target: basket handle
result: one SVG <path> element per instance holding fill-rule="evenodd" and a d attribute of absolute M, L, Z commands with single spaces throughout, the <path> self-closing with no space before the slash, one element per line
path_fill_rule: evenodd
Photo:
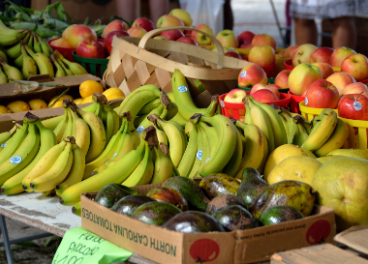
<path fill-rule="evenodd" d="M 144 49 L 146 45 L 148 40 L 152 38 L 154 36 L 160 33 L 171 30 L 190 30 L 198 32 L 210 38 L 215 45 L 217 49 L 218 54 L 223 55 L 224 55 L 223 47 L 222 46 L 220 42 L 213 36 L 194 28 L 182 26 L 177 26 L 173 27 L 168 27 L 156 29 L 150 31 L 145 34 L 141 39 L 138 45 L 139 48 L 143 48 Z"/>

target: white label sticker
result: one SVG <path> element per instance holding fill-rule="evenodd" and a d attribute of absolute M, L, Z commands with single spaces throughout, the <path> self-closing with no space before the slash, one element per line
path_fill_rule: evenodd
<path fill-rule="evenodd" d="M 179 86 L 178 89 L 180 93 L 183 93 L 188 91 L 188 88 L 187 87 L 182 85 L 183 86 Z"/>
<path fill-rule="evenodd" d="M 115 153 L 114 154 L 111 159 L 115 158 L 116 157 L 118 153 L 117 152 Z"/>
<path fill-rule="evenodd" d="M 231 47 L 230 46 L 229 51 L 233 51 L 232 52 L 235 50 L 233 49 L 235 48 Z"/>
<path fill-rule="evenodd" d="M 203 151 L 202 150 L 198 150 L 196 154 L 197 159 L 201 161 L 202 159 Z"/>
<path fill-rule="evenodd" d="M 223 101 L 221 99 L 220 102 L 221 107 L 225 107 L 225 105 Z"/>
<path fill-rule="evenodd" d="M 305 105 L 308 105 L 308 100 L 306 96 L 305 99 Z"/>
<path fill-rule="evenodd" d="M 143 131 L 144 131 L 145 128 L 143 126 L 139 126 L 137 129 L 138 134 L 139 134 Z"/>
<path fill-rule="evenodd" d="M 209 156 L 206 160 L 206 164 L 210 159 L 210 158 Z"/>
<path fill-rule="evenodd" d="M 1 147 L 4 148 L 7 146 L 7 143 L 3 143 L 2 145 L 1 143 Z"/>
<path fill-rule="evenodd" d="M 14 164 L 18 164 L 22 161 L 22 157 L 20 156 L 12 156 L 14 157 L 10 158 L 10 163 Z"/>
<path fill-rule="evenodd" d="M 247 72 L 246 70 L 245 70 L 241 72 L 240 77 L 242 78 L 246 76 Z"/>
<path fill-rule="evenodd" d="M 362 104 L 360 102 L 356 101 L 353 103 L 353 105 L 354 109 L 358 111 L 360 111 L 362 108 Z"/>

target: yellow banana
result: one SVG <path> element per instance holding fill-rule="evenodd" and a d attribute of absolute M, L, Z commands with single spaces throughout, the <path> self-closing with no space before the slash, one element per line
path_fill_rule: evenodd
<path fill-rule="evenodd" d="M 30 32 L 27 30 L 7 30 L 5 31 L 0 31 L 0 46 L 8 46 L 19 43 L 19 41 L 26 37 L 24 36 Z"/>
<path fill-rule="evenodd" d="M 7 77 L 9 83 L 13 82 L 13 81 L 9 79 L 19 80 L 23 80 L 23 77 L 21 72 L 15 67 L 9 65 L 9 64 L 0 61 L 0 63 L 4 72 Z"/>
<path fill-rule="evenodd" d="M 1 65 L 0 67 L 0 84 L 3 84 L 8 83 L 8 78 L 4 71 L 3 72 Z"/>
<path fill-rule="evenodd" d="M 160 143 L 158 148 L 154 148 L 155 153 L 156 157 L 154 169 L 154 173 L 151 180 L 150 184 L 162 183 L 163 182 L 169 178 L 173 176 L 173 166 L 168 154 L 168 147 L 164 143 Z"/>
<path fill-rule="evenodd" d="M 233 153 L 231 158 L 227 164 L 224 168 L 222 172 L 228 175 L 234 177 L 237 172 L 241 164 L 243 152 L 243 145 L 241 135 L 239 131 L 237 131 L 237 138 L 234 152 Z"/>
<path fill-rule="evenodd" d="M 11 130 L 0 133 L 0 145 L 4 143 L 10 139 L 17 130 L 18 128 L 17 124 L 15 124 Z M 4 148 L 0 147 L 0 151 Z"/>
<path fill-rule="evenodd" d="M 47 74 L 51 77 L 49 78 L 54 78 L 54 71 L 53 66 L 50 61 L 48 57 L 45 54 L 41 53 L 35 53 L 29 46 L 25 45 L 24 46 L 28 54 L 33 58 L 36 63 L 40 74 Z"/>
<path fill-rule="evenodd" d="M 183 156 L 181 160 L 177 169 L 179 171 L 179 175 L 183 176 L 188 177 L 191 171 L 196 158 L 197 148 L 198 137 L 198 133 L 197 129 L 192 123 L 188 122 L 185 127 L 185 133 L 188 135 L 189 139 L 188 144 L 186 148 Z"/>
<path fill-rule="evenodd" d="M 54 133 L 56 137 L 56 142 L 59 143 L 62 141 L 65 130 L 69 120 L 69 116 L 65 110 L 64 108 L 64 113 L 63 118 L 59 123 L 54 130 Z"/>
<path fill-rule="evenodd" d="M 12 156 L 12 155 L 19 147 L 28 133 L 28 127 L 29 125 L 27 121 L 25 121 L 20 129 L 17 130 L 11 138 L 0 146 L 3 150 L 1 151 L 0 160 L 0 165 L 3 163 Z"/>
<path fill-rule="evenodd" d="M 22 66 L 22 71 L 23 77 L 26 81 L 30 76 L 37 75 L 37 67 L 35 61 L 29 56 L 27 54 L 23 45 L 23 43 L 21 40 L 21 49 L 23 61 Z"/>
<path fill-rule="evenodd" d="M 66 74 L 64 70 L 57 60 L 55 58 L 54 62 L 54 66 L 55 64 L 56 70 L 55 77 L 62 77 L 66 76 Z"/>

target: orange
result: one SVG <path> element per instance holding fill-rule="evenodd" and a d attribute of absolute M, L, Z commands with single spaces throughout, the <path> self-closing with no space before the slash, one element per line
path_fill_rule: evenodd
<path fill-rule="evenodd" d="M 103 93 L 103 86 L 99 83 L 96 81 L 90 80 L 88 80 L 81 83 L 79 88 L 79 92 L 82 98 L 85 98 L 91 96 L 95 93 Z"/>
<path fill-rule="evenodd" d="M 44 109 L 48 107 L 47 106 L 46 102 L 41 99 L 33 99 L 28 102 L 28 105 L 29 103 L 31 109 L 34 110 Z"/>
<path fill-rule="evenodd" d="M 118 88 L 114 87 L 115 88 L 110 88 L 104 91 L 103 94 L 106 96 L 107 100 L 112 100 L 116 99 L 125 98 L 125 93 L 124 95 L 123 91 Z"/>
<path fill-rule="evenodd" d="M 26 102 L 18 100 L 19 101 L 14 101 L 8 104 L 7 107 L 8 108 L 14 113 L 26 111 L 29 111 L 30 109 L 30 107 Z"/>
<path fill-rule="evenodd" d="M 8 113 L 12 113 L 11 112 L 6 106 L 0 105 L 0 114 Z"/>
<path fill-rule="evenodd" d="M 62 107 L 63 100 L 68 98 L 69 99 L 73 101 L 73 97 L 69 95 L 64 95 L 55 103 L 55 105 L 51 107 L 53 108 Z M 50 106 L 59 96 L 60 95 L 53 97 L 50 101 L 48 106 Z"/>
<path fill-rule="evenodd" d="M 85 99 L 82 98 L 78 98 L 73 101 L 73 102 L 78 105 L 81 104 L 83 104 L 83 100 Z"/>
<path fill-rule="evenodd" d="M 82 104 L 91 103 L 93 103 L 94 102 L 92 98 L 92 94 L 91 96 L 89 96 L 83 99 Z"/>

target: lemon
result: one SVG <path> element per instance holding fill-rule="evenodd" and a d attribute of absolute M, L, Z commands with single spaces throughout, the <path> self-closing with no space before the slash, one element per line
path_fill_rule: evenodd
<path fill-rule="evenodd" d="M 293 156 L 285 159 L 276 165 L 272 170 L 268 176 L 267 181 L 270 185 L 282 181 L 291 180 L 303 182 L 311 185 L 314 176 L 317 171 L 323 164 L 316 159 L 310 157 L 302 156 Z"/>
<path fill-rule="evenodd" d="M 12 113 L 11 112 L 6 106 L 0 105 L 0 114 L 8 113 Z"/>
<path fill-rule="evenodd" d="M 99 82 L 91 80 L 88 80 L 81 83 L 79 88 L 79 92 L 82 98 L 86 98 L 93 95 L 95 93 L 103 93 L 103 87 Z"/>
<path fill-rule="evenodd" d="M 29 111 L 30 109 L 30 107 L 26 102 L 18 100 L 19 101 L 15 101 L 8 104 L 7 107 L 9 109 L 14 113 L 26 111 Z"/>
<path fill-rule="evenodd" d="M 41 99 L 33 99 L 28 102 L 28 103 L 31 109 L 34 110 L 44 109 L 47 108 L 47 105 L 45 101 Z"/>
<path fill-rule="evenodd" d="M 114 87 L 115 88 L 110 88 L 104 91 L 103 93 L 109 101 L 112 100 L 118 99 L 125 98 L 125 93 L 124 95 L 123 91 L 118 88 Z"/>
<path fill-rule="evenodd" d="M 264 176 L 266 181 L 269 174 L 274 167 L 283 160 L 289 157 L 294 156 L 305 156 L 309 157 L 316 158 L 314 154 L 308 150 L 292 144 L 284 144 L 275 149 L 269 156 L 267 159 L 265 166 L 264 172 Z"/>
<path fill-rule="evenodd" d="M 82 98 L 78 98 L 73 101 L 76 105 L 83 104 L 83 100 L 85 99 Z"/>
<path fill-rule="evenodd" d="M 55 105 L 51 107 L 53 108 L 62 107 L 63 100 L 66 99 L 71 99 L 69 100 L 73 101 L 73 97 L 69 95 L 63 95 L 55 104 Z M 50 106 L 59 96 L 60 95 L 53 97 L 50 101 L 48 106 Z"/>
<path fill-rule="evenodd" d="M 91 96 L 89 96 L 83 99 L 82 104 L 91 103 L 93 103 L 94 102 L 92 98 L 92 94 Z"/>

